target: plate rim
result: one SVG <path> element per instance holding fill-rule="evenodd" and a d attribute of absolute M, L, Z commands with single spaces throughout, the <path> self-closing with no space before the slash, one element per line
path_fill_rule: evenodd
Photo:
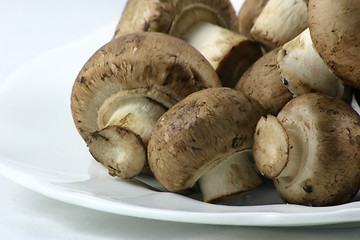
<path fill-rule="evenodd" d="M 0 157 L 0 174 L 10 180 L 26 188 L 50 198 L 63 202 L 74 205 L 108 213 L 121 215 L 156 220 L 187 223 L 217 225 L 238 226 L 271 227 L 314 227 L 329 226 L 341 224 L 357 223 L 360 222 L 360 208 L 356 207 L 346 208 L 346 206 L 355 202 L 345 204 L 336 206 L 325 207 L 332 211 L 296 213 L 291 213 L 271 211 L 261 211 L 261 210 L 245 212 L 196 212 L 181 210 L 171 210 L 145 207 L 134 205 L 130 205 L 124 202 L 112 201 L 95 196 L 87 195 L 74 189 L 70 191 L 66 188 L 58 185 L 56 181 L 53 182 L 42 180 L 24 171 L 13 168 L 7 164 L 5 158 Z M 289 204 L 270 204 L 266 207 L 273 207 L 281 208 Z M 357 214 L 358 218 L 344 219 L 344 215 L 349 213 L 353 216 Z M 249 206 L 226 206 L 230 208 L 244 208 Z M 256 221 L 248 221 L 249 217 L 259 219 Z M 261 207 L 266 205 L 258 205 L 253 207 Z M 299 206 L 306 208 L 313 208 L 315 207 Z"/>

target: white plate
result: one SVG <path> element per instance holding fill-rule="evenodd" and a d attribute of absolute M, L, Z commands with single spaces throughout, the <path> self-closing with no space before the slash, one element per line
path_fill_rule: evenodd
<path fill-rule="evenodd" d="M 126 181 L 108 176 L 105 169 L 93 160 L 73 124 L 70 109 L 70 95 L 73 82 L 80 69 L 93 52 L 110 39 L 116 22 L 100 29 L 84 39 L 56 49 L 41 56 L 26 64 L 11 76 L 0 88 L 0 174 L 22 185 L 52 198 L 77 205 L 112 213 L 154 219 L 183 222 L 209 224 L 253 226 L 305 226 L 356 223 L 360 222 L 360 202 L 354 202 L 338 206 L 328 207 L 311 207 L 283 204 L 270 183 L 252 192 L 216 205 L 204 203 L 198 200 L 198 195 L 183 196 L 153 189 L 136 180 Z M 162 189 L 154 179 L 143 177 L 140 180 L 158 189 Z"/>

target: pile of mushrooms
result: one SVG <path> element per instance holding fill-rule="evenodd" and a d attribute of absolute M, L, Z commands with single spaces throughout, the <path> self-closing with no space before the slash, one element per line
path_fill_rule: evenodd
<path fill-rule="evenodd" d="M 114 38 L 130 33 L 137 32 L 162 32 L 182 39 L 197 49 L 207 59 L 217 72 L 222 82 L 223 86 L 230 87 L 234 87 L 239 78 L 250 65 L 262 55 L 260 44 L 238 33 L 238 22 L 235 10 L 229 0 L 171 0 L 165 1 L 143 0 L 128 0 L 124 10 L 117 26 Z"/>
<path fill-rule="evenodd" d="M 113 40 L 102 47 L 87 61 L 78 75 L 73 86 L 71 98 L 72 115 L 76 126 L 80 134 L 87 144 L 93 157 L 107 168 L 110 174 L 124 178 L 131 178 L 142 172 L 147 165 L 146 154 L 146 147 L 153 128 L 156 122 L 164 112 L 177 102 L 191 93 L 205 88 L 221 86 L 220 80 L 212 67 L 199 52 L 181 40 L 162 33 L 138 33 L 126 35 Z"/>
<path fill-rule="evenodd" d="M 254 139 L 253 156 L 256 167 L 265 178 L 273 179 L 275 187 L 281 198 L 288 203 L 317 206 L 340 204 L 351 201 L 360 188 L 360 148 L 359 115 L 350 105 L 353 90 L 357 94 L 360 82 L 360 7 L 360 3 L 355 1 L 323 1 L 317 0 L 301 1 L 288 1 L 293 3 L 292 7 L 306 5 L 306 11 L 296 11 L 288 16 L 299 18 L 297 14 L 301 12 L 306 18 L 306 24 L 280 24 L 286 31 L 299 33 L 283 41 L 274 41 L 272 35 L 278 25 L 266 28 L 267 36 L 259 34 L 261 27 L 265 26 L 264 19 L 273 19 L 274 11 L 269 11 L 272 5 L 283 11 L 284 3 L 281 8 L 277 0 L 267 1 L 246 1 L 238 15 L 242 31 L 246 31 L 249 36 L 261 42 L 268 52 L 252 65 L 241 77 L 235 88 L 253 97 L 263 105 L 269 115 L 261 118 L 257 125 Z M 265 22 L 271 24 L 278 21 Z M 284 35 L 274 35 L 279 38 Z"/>
<path fill-rule="evenodd" d="M 171 0 L 167 1 L 145 0 L 128 0 L 115 30 L 113 39 L 98 50 L 85 64 L 76 78 L 71 94 L 71 107 L 75 126 L 87 145 L 92 156 L 108 169 L 110 175 L 124 179 L 133 178 L 141 174 L 150 174 L 170 192 L 179 193 L 198 185 L 203 201 L 214 203 L 239 194 L 244 194 L 262 185 L 265 178 L 272 179 L 276 190 L 283 201 L 288 203 L 315 206 L 342 204 L 352 200 L 360 189 L 360 116 L 351 106 L 354 91 L 357 98 L 360 94 L 360 3 L 352 0 L 339 1 L 301 0 L 246 0 L 237 14 L 229 0 Z"/>

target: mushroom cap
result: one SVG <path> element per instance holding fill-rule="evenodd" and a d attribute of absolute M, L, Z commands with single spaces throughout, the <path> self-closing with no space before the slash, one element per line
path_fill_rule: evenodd
<path fill-rule="evenodd" d="M 292 99 L 293 95 L 283 83 L 281 80 L 280 72 L 278 70 L 277 54 L 281 48 L 277 48 L 267 53 L 257 60 L 242 76 L 234 88 L 241 91 L 255 99 L 265 108 L 268 113 L 276 115 L 286 103 Z"/>
<path fill-rule="evenodd" d="M 239 29 L 239 33 L 244 35 L 248 37 L 250 36 L 250 31 L 257 17 L 261 12 L 269 0 L 245 0 L 238 13 Z"/>
<path fill-rule="evenodd" d="M 160 1 L 148 0 L 128 0 L 124 10 L 117 26 L 114 37 L 115 38 L 128 33 L 149 31 L 154 32 L 163 32 L 178 37 L 191 26 L 198 22 L 203 21 L 209 22 L 234 31 L 238 32 L 238 25 L 236 13 L 230 1 L 228 0 L 176 0 Z"/>
<path fill-rule="evenodd" d="M 300 167 L 296 175 L 291 178 L 278 178 L 274 180 L 275 186 L 281 198 L 287 202 L 306 205 L 330 205 L 343 203 L 351 200 L 359 190 L 360 184 L 360 117 L 348 104 L 341 100 L 325 95 L 318 93 L 308 93 L 295 98 L 286 105 L 279 113 L 277 117 L 281 123 L 286 128 L 297 128 L 304 135 Z"/>
<path fill-rule="evenodd" d="M 308 24 L 313 42 L 313 43 L 319 54 L 334 73 L 336 75 L 342 78 L 345 83 L 356 88 L 360 88 L 360 5 L 360 1 L 354 0 L 344 0 L 340 1 L 336 0 L 318 1 L 310 0 L 308 7 Z"/>
<path fill-rule="evenodd" d="M 254 131 L 257 122 L 264 112 L 263 109 L 259 103 L 241 92 L 228 88 L 213 88 L 199 91 L 192 94 L 176 104 L 163 115 L 158 121 L 152 133 L 148 146 L 148 159 L 150 167 L 156 178 L 162 185 L 170 191 L 176 192 L 191 187 L 204 173 L 229 156 L 240 151 L 252 148 Z"/>
<path fill-rule="evenodd" d="M 150 99 L 167 108 L 191 93 L 209 87 L 218 87 L 222 85 L 216 73 L 206 59 L 195 49 L 183 41 L 165 34 L 159 33 L 137 33 L 123 36 L 108 43 L 102 47 L 88 60 L 79 73 L 73 86 L 71 98 L 71 107 L 74 122 L 81 136 L 86 140 L 90 133 L 98 130 L 97 118 L 99 109 L 104 102 L 110 97 L 120 91 L 130 91 L 133 95 L 140 94 Z"/>

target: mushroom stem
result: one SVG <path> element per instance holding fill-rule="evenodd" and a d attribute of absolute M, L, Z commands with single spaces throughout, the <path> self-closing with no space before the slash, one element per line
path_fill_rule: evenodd
<path fill-rule="evenodd" d="M 252 63 L 262 56 L 262 52 L 260 46 L 246 37 L 235 32 L 208 22 L 198 22 L 185 31 L 185 33 L 180 37 L 199 51 L 210 63 L 217 72 L 225 87 L 233 87 L 243 73 L 249 68 Z"/>
<path fill-rule="evenodd" d="M 118 126 L 109 126 L 94 132 L 86 140 L 90 152 L 95 159 L 106 167 L 111 176 L 117 176 L 124 179 L 131 178 L 141 173 L 146 163 L 146 148 L 140 137 L 133 132 Z"/>
<path fill-rule="evenodd" d="M 98 125 L 99 129 L 114 125 L 115 126 L 120 126 L 129 130 L 139 135 L 143 142 L 147 144 L 149 140 L 152 130 L 156 122 L 166 110 L 165 107 L 148 97 L 143 95 L 133 94 L 128 93 L 128 96 L 121 92 L 114 95 L 104 102 L 98 112 Z"/>
<path fill-rule="evenodd" d="M 339 98 L 347 98 L 347 93 L 346 88 L 336 76 L 334 75 L 323 61 L 313 45 L 309 29 L 306 29 L 298 36 L 284 45 L 278 54 L 279 69 L 282 80 L 291 92 L 296 96 L 306 93 L 315 91 L 327 94 L 328 95 Z"/>
<path fill-rule="evenodd" d="M 250 34 L 255 40 L 260 42 L 269 49 L 272 49 L 278 46 L 280 46 L 297 36 L 300 33 L 307 27 L 307 5 L 306 1 L 302 0 L 290 0 L 286 1 L 280 0 L 269 0 L 257 18 L 251 30 L 250 29 Z"/>
<path fill-rule="evenodd" d="M 268 114 L 267 118 L 263 117 L 260 119 L 256 127 L 254 142 L 254 159 L 256 167 L 261 173 L 261 174 L 270 179 L 281 178 L 285 180 L 292 180 L 296 175 L 299 170 L 304 150 L 303 144 L 306 142 L 303 131 L 301 131 L 300 127 L 296 125 L 287 125 L 282 123 L 274 116 Z"/>
<path fill-rule="evenodd" d="M 247 192 L 259 186 L 263 183 L 262 179 L 260 178 L 248 156 L 247 151 L 241 151 L 231 155 L 201 176 L 199 179 L 199 183 L 203 198 L 203 201 L 208 202 L 216 202 L 221 200 L 225 197 L 226 198 L 236 194 Z"/>
<path fill-rule="evenodd" d="M 146 96 L 128 91 L 121 91 L 107 99 L 101 106 L 98 112 L 98 126 L 100 130 L 93 132 L 89 137 L 87 141 L 88 146 L 91 153 L 97 161 L 101 163 L 109 170 L 109 175 L 116 176 L 123 178 L 131 178 L 141 173 L 146 163 L 146 146 L 150 138 L 151 132 L 156 122 L 165 111 L 166 107 Z"/>

